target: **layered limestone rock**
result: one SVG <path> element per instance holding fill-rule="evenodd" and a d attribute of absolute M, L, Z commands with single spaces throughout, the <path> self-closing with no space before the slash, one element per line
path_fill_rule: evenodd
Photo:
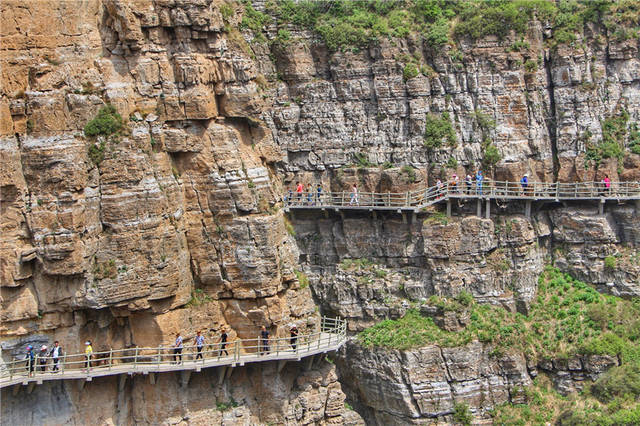
<path fill-rule="evenodd" d="M 4 422 L 15 424 L 27 423 L 49 425 L 72 423 L 127 424 L 251 425 L 272 423 L 297 425 L 363 425 L 361 418 L 355 412 L 345 409 L 344 396 L 333 365 L 322 361 L 312 371 L 302 371 L 296 363 L 287 365 L 279 374 L 275 363 L 235 368 L 231 377 L 220 384 L 217 369 L 207 369 L 192 375 L 187 385 L 179 373 L 156 374 L 154 385 L 146 376 L 133 376 L 127 379 L 119 389 L 119 376 L 99 378 L 81 388 L 71 381 L 52 381 L 39 386 L 31 394 L 3 392 L 2 417 Z"/>
<path fill-rule="evenodd" d="M 342 353 L 344 357 L 339 358 L 340 373 L 345 375 L 344 383 L 350 397 L 362 404 L 361 408 L 368 423 L 381 425 L 422 424 L 437 420 L 452 421 L 451 416 L 455 404 L 467 404 L 478 418 L 489 418 L 487 410 L 505 402 L 525 403 L 523 388 L 531 384 L 525 358 L 521 355 L 507 355 L 497 358 L 489 355 L 490 349 L 477 342 L 454 348 L 441 348 L 437 346 L 426 346 L 418 349 L 405 351 L 377 348 L 371 349 L 361 347 L 357 342 L 351 342 Z"/>

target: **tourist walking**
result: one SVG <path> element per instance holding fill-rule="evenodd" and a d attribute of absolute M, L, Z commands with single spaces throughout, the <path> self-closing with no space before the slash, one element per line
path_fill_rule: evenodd
<path fill-rule="evenodd" d="M 610 195 L 611 185 L 611 181 L 607 173 L 603 179 L 604 188 L 605 192 L 605 195 Z"/>
<path fill-rule="evenodd" d="M 222 356 L 222 352 L 223 353 L 228 356 L 229 355 L 226 349 L 228 337 L 226 330 L 224 327 L 221 329 L 220 346 L 219 356 Z"/>
<path fill-rule="evenodd" d="M 312 186 L 308 182 L 307 187 L 307 205 L 315 205 L 315 203 L 313 201 L 314 192 Z"/>
<path fill-rule="evenodd" d="M 93 353 L 93 350 L 92 345 L 90 340 L 85 341 L 85 349 L 86 367 L 88 372 L 91 366 L 91 361 Z"/>
<path fill-rule="evenodd" d="M 350 206 L 356 204 L 354 205 L 359 205 L 358 196 L 358 191 L 357 184 L 353 184 L 352 189 L 351 196 L 349 204 Z"/>
<path fill-rule="evenodd" d="M 195 342 L 197 351 L 196 360 L 199 359 L 203 359 L 202 354 L 202 352 L 204 344 L 204 336 L 201 335 L 201 331 L 197 331 L 197 334 L 195 338 Z"/>
<path fill-rule="evenodd" d="M 293 325 L 290 330 L 290 343 L 294 351 L 296 350 L 297 345 L 298 331 L 296 326 L 294 325 Z"/>
<path fill-rule="evenodd" d="M 46 345 L 42 345 L 40 351 L 38 355 L 38 362 L 40 367 L 40 371 L 42 371 L 42 372 L 46 371 L 47 357 L 47 347 Z"/>
<path fill-rule="evenodd" d="M 27 345 L 25 359 L 27 363 L 28 375 L 31 376 L 35 368 L 35 356 L 33 350 L 33 346 L 31 345 Z"/>
<path fill-rule="evenodd" d="M 528 175 L 526 172 L 521 179 L 520 182 L 520 183 L 522 190 L 523 195 L 525 195 L 527 194 L 528 182 Z"/>
<path fill-rule="evenodd" d="M 297 182 L 296 185 L 297 202 L 298 206 L 302 204 L 303 186 L 300 182 Z"/>
<path fill-rule="evenodd" d="M 458 191 L 458 187 L 459 179 L 457 175 L 457 174 L 454 173 L 452 176 L 451 183 L 451 189 L 453 193 L 457 193 Z"/>
<path fill-rule="evenodd" d="M 291 205 L 292 204 L 293 196 L 293 190 L 290 188 L 289 187 L 288 194 L 285 198 L 285 202 L 287 205 Z"/>
<path fill-rule="evenodd" d="M 59 346 L 59 342 L 55 340 L 53 348 L 52 346 L 49 356 L 52 358 L 52 372 L 58 372 L 58 369 L 59 359 L 63 354 L 62 348 Z"/>
<path fill-rule="evenodd" d="M 260 354 L 263 355 L 264 353 L 269 354 L 270 350 L 269 345 L 269 331 L 267 331 L 265 326 L 262 326 L 261 329 L 260 338 L 260 342 L 261 350 Z"/>
<path fill-rule="evenodd" d="M 436 184 L 436 199 L 438 199 L 442 197 L 442 189 L 443 185 L 441 179 L 437 179 Z"/>
<path fill-rule="evenodd" d="M 484 178 L 481 170 L 478 170 L 475 177 L 476 183 L 476 192 L 478 195 L 482 195 L 482 192 L 483 188 L 482 187 Z"/>
<path fill-rule="evenodd" d="M 319 185 L 318 183 L 316 192 L 317 192 L 316 198 L 316 202 L 319 206 L 320 205 L 322 204 L 322 188 L 320 184 Z"/>
<path fill-rule="evenodd" d="M 182 355 L 183 343 L 183 339 L 180 333 L 177 333 L 176 336 L 176 341 L 175 339 L 173 354 L 174 358 L 174 362 L 177 364 L 182 363 Z M 179 363 L 178 361 L 179 358 Z"/>
<path fill-rule="evenodd" d="M 472 191 L 472 180 L 471 175 L 467 174 L 465 179 L 466 191 L 468 195 L 471 195 Z"/>

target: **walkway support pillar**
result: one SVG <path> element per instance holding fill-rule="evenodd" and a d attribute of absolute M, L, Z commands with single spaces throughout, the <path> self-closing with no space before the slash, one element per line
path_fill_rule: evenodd
<path fill-rule="evenodd" d="M 603 215 L 604 213 L 604 207 L 605 201 L 603 198 L 601 201 L 600 199 L 598 210 L 599 208 L 599 215 Z"/>
<path fill-rule="evenodd" d="M 278 373 L 280 373 L 286 364 L 287 362 L 287 360 L 279 360 L 278 362 L 277 369 Z"/>
<path fill-rule="evenodd" d="M 126 383 L 127 375 L 128 374 L 120 374 L 119 377 L 119 384 L 118 388 L 121 393 L 124 389 Z"/>
<path fill-rule="evenodd" d="M 486 201 L 486 218 L 489 219 L 490 217 L 490 208 L 491 202 L 489 198 Z"/>
<path fill-rule="evenodd" d="M 531 201 L 526 201 L 525 206 L 525 216 L 528 218 L 532 217 L 531 216 Z"/>
<path fill-rule="evenodd" d="M 451 200 L 449 199 L 447 199 L 446 206 L 446 213 L 447 217 L 451 217 L 452 206 L 451 205 Z"/>
<path fill-rule="evenodd" d="M 313 356 L 309 356 L 305 361 L 305 363 L 304 367 L 305 371 L 309 371 L 311 368 L 312 367 L 315 356 L 316 355 L 311 355 Z"/>
<path fill-rule="evenodd" d="M 150 384 L 155 385 L 156 383 L 156 373 L 150 372 L 149 374 L 149 378 Z"/>
<path fill-rule="evenodd" d="M 191 375 L 191 370 L 182 370 L 184 371 L 180 371 L 180 385 L 181 387 L 185 387 L 188 385 Z"/>
<path fill-rule="evenodd" d="M 477 216 L 480 217 L 482 216 L 482 203 L 481 199 L 477 199 Z"/>

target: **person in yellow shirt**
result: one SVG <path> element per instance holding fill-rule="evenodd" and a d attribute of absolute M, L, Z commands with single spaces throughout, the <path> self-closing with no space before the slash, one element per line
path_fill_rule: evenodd
<path fill-rule="evenodd" d="M 90 365 L 93 352 L 93 351 L 90 339 L 85 342 L 86 349 L 85 347 L 86 364 L 87 366 L 87 372 L 90 368 L 91 364 Z"/>

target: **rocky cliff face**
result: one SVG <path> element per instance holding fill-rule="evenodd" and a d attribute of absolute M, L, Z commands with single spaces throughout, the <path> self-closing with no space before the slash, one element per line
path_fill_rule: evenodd
<path fill-rule="evenodd" d="M 358 182 L 364 190 L 401 191 L 433 183 L 438 176 L 471 171 L 484 160 L 483 138 L 490 137 L 502 158 L 489 172 L 495 179 L 515 179 L 529 171 L 532 180 L 599 180 L 606 172 L 614 179 L 637 179 L 640 156 L 628 152 L 622 161 L 605 160 L 597 167 L 585 157 L 588 144 L 603 135 L 603 120 L 626 111 L 631 122 L 640 118 L 638 39 L 615 41 L 604 28 L 593 24 L 573 46 L 549 47 L 546 25 L 533 20 L 527 29 L 527 49 L 509 49 L 515 38 L 468 41 L 435 51 L 416 36 L 382 41 L 366 49 L 332 52 L 311 32 L 269 19 L 263 33 L 271 41 L 284 26 L 293 35 L 288 43 L 264 43 L 253 32 L 238 30 L 246 6 L 215 1 L 135 0 L 92 0 L 84 2 L 5 1 L 1 5 L 0 44 L 0 338 L 4 358 L 19 355 L 27 343 L 40 344 L 58 339 L 73 353 L 89 337 L 97 350 L 169 343 L 176 330 L 191 339 L 198 329 L 228 328 L 231 338 L 254 337 L 260 325 L 268 325 L 277 336 L 292 322 L 302 331 L 317 324 L 313 295 L 322 312 L 348 317 L 351 330 L 358 331 L 382 319 L 400 317 L 412 301 L 469 290 L 477 300 L 524 312 L 535 294 L 537 276 L 548 261 L 616 295 L 638 296 L 636 206 L 608 206 L 604 218 L 591 206 L 547 206 L 528 220 L 518 205 L 507 207 L 491 220 L 473 217 L 474 206 L 458 206 L 459 218 L 421 215 L 405 224 L 399 216 L 330 218 L 295 217 L 295 239 L 288 233 L 278 206 L 283 188 L 298 180 L 341 191 Z M 166 377 L 154 389 L 136 377 L 123 392 L 109 380 L 80 392 L 67 385 L 43 386 L 26 399 L 59 394 L 29 418 L 24 400 L 3 394 L 3 415 L 40 422 L 86 422 L 89 417 L 105 422 L 194 423 L 351 423 L 360 418 L 343 407 L 344 397 L 334 371 L 324 363 L 305 373 L 241 370 L 227 386 L 206 395 L 212 378 L 203 373 L 185 390 Z M 481 411 L 500 401 L 518 401 L 516 389 L 530 380 L 519 360 L 488 360 L 478 345 L 456 351 L 431 347 L 407 353 L 369 353 L 352 344 L 345 350 L 369 369 L 341 361 L 339 370 L 363 414 L 374 424 L 449 415 L 450 402 L 467 394 L 471 405 Z M 113 137 L 87 138 L 82 129 L 108 102 L 124 119 L 125 129 Z M 422 142 L 429 117 L 449 113 L 457 146 L 430 149 Z M 387 364 L 408 361 L 435 366 L 429 375 L 405 366 L 384 374 Z M 409 59 L 432 71 L 406 79 L 402 69 Z M 211 408 L 233 396 L 240 406 L 224 413 Z M 455 371 L 456 357 L 476 360 L 481 366 Z M 96 413 L 93 395 L 105 391 L 107 403 Z M 305 270 L 312 286 L 300 286 L 295 270 Z M 617 258 L 616 268 L 605 267 L 606 257 Z M 255 9 L 266 11 L 264 2 L 254 1 Z M 536 67 L 522 66 L 531 57 Z M 383 394 L 377 385 L 390 382 Z"/>

